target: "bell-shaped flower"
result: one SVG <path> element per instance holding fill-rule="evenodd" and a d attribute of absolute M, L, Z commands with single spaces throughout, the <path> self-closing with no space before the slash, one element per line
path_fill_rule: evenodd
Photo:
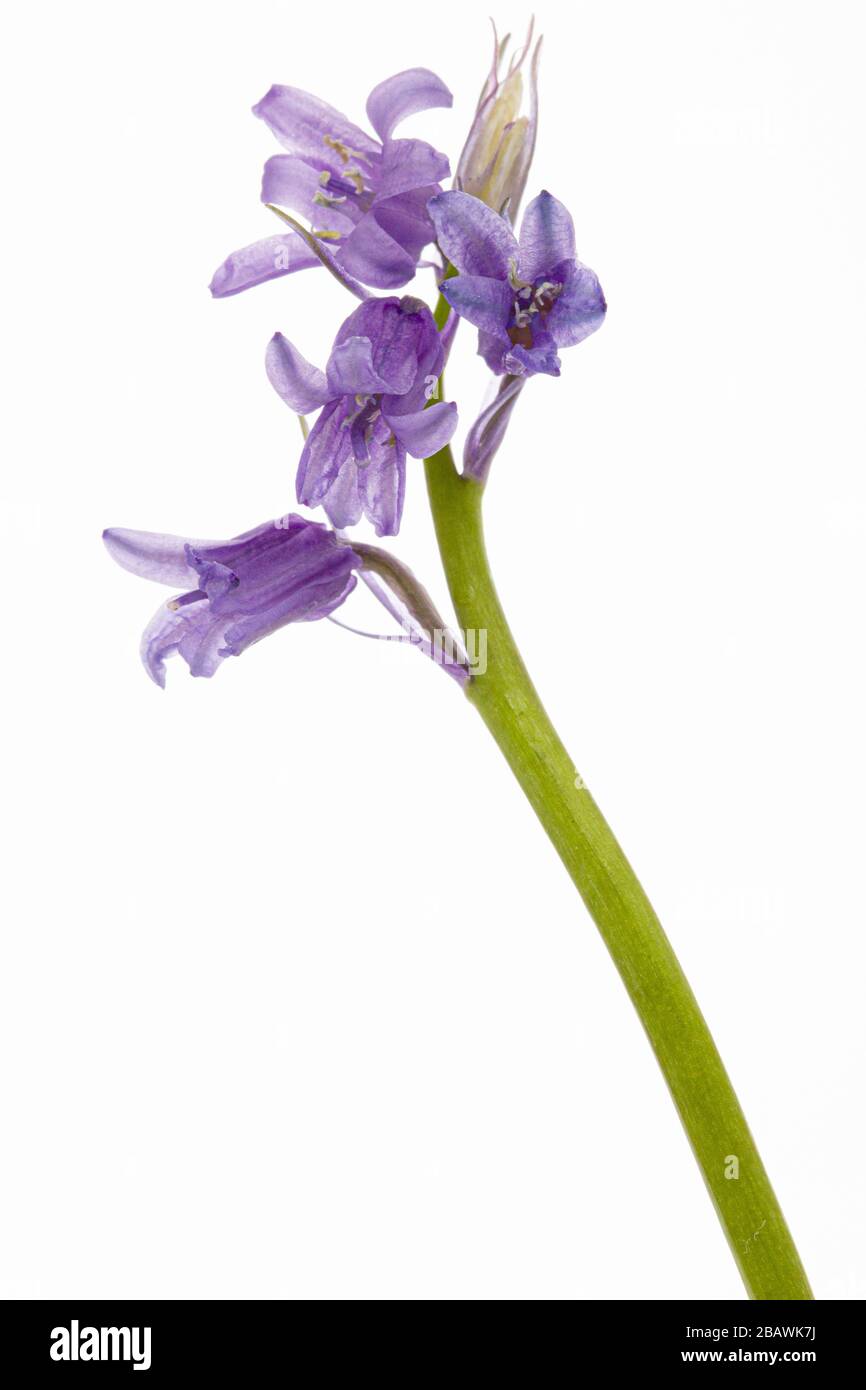
<path fill-rule="evenodd" d="M 274 85 L 253 109 L 288 152 L 269 159 L 264 170 L 261 196 L 264 203 L 288 209 L 309 221 L 315 234 L 324 239 L 346 273 L 366 285 L 384 289 L 400 288 L 414 276 L 423 249 L 435 238 L 426 205 L 450 171 L 448 159 L 422 140 L 393 138 L 395 129 L 407 116 L 435 107 L 452 106 L 452 95 L 435 73 L 416 67 L 385 80 L 372 90 L 365 109 L 376 136 L 370 136 L 321 99 L 293 87 Z M 316 265 L 316 259 L 296 233 L 268 238 L 230 255 L 213 277 L 211 292 L 221 298 L 284 274 Z"/>
<path fill-rule="evenodd" d="M 577 260 L 572 219 L 564 205 L 544 190 L 524 212 L 518 241 L 506 219 L 469 194 L 454 190 L 436 195 L 428 205 L 441 250 L 459 273 L 441 284 L 441 293 L 456 313 L 479 328 L 479 352 L 496 375 L 527 376 L 538 373 L 560 375 L 559 349 L 577 344 L 601 327 L 607 306 L 596 274 Z"/>
<path fill-rule="evenodd" d="M 406 455 L 425 459 L 449 442 L 457 426 L 457 407 L 451 402 L 433 402 L 444 356 L 442 341 L 428 307 L 413 297 L 368 298 L 353 312 L 340 328 L 324 372 L 311 365 L 281 333 L 275 334 L 268 347 L 265 365 L 272 385 L 293 411 L 303 416 L 321 407 L 321 412 L 304 445 L 296 480 L 298 501 L 310 507 L 322 506 L 333 524 L 340 529 L 356 524 L 365 514 L 380 536 L 398 533 L 405 494 Z"/>
<path fill-rule="evenodd" d="M 115 528 L 104 531 L 103 538 L 110 554 L 125 570 L 183 591 L 161 606 L 142 634 L 141 657 L 150 676 L 160 687 L 165 685 L 165 658 L 177 652 L 185 660 L 193 676 L 211 677 L 226 656 L 239 655 L 255 642 L 289 623 L 313 621 L 327 617 L 344 602 L 355 586 L 361 558 L 326 526 L 292 515 L 259 526 L 229 541 L 194 541 L 168 535 Z"/>

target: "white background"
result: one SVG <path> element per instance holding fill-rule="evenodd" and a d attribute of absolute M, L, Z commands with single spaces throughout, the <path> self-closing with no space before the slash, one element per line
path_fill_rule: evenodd
<path fill-rule="evenodd" d="M 225 537 L 291 508 L 299 433 L 262 372 L 264 344 L 279 327 L 319 364 L 350 301 L 317 271 L 213 303 L 206 284 L 228 251 L 278 229 L 258 202 L 260 165 L 278 146 L 248 110 L 274 80 L 309 87 L 361 122 L 367 90 L 395 70 L 426 63 L 452 86 L 456 104 L 405 126 L 457 158 L 490 54 L 485 6 L 173 4 L 39 4 L 8 16 L 3 61 L 3 550 L 4 916 L 0 989 L 0 1291 L 8 1297 L 738 1298 L 743 1290 L 654 1061 L 596 931 L 476 714 L 415 650 L 360 640 L 326 623 L 287 629 L 201 682 L 173 662 L 163 695 L 137 661 L 138 634 L 164 594 L 114 567 L 99 544 L 105 524 Z M 856 3 L 605 3 L 545 6 L 541 135 L 529 192 L 546 185 L 574 210 L 581 256 L 599 272 L 611 306 L 603 331 L 565 356 L 562 380 L 535 379 L 523 397 L 488 491 L 488 537 L 501 594 L 551 714 L 649 890 L 709 1018 L 820 1298 L 864 1296 L 863 1100 L 864 834 L 864 268 L 862 10 Z M 397 549 L 446 604 L 418 464 Z M 449 377 L 469 424 L 486 380 L 465 329 Z M 522 31 L 527 13 L 514 5 L 499 21 Z"/>

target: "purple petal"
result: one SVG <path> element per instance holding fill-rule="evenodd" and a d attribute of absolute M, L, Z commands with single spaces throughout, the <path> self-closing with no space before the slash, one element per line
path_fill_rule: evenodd
<path fill-rule="evenodd" d="M 429 309 L 420 301 L 408 296 L 399 298 L 392 296 L 385 298 L 370 298 L 346 319 L 339 330 L 335 342 L 335 349 L 357 335 L 370 340 L 373 352 L 373 368 L 379 380 L 388 384 L 383 389 L 394 395 L 404 395 L 415 383 L 420 366 L 427 360 L 431 343 L 435 347 L 439 340 Z"/>
<path fill-rule="evenodd" d="M 211 294 L 217 298 L 226 297 L 281 276 L 319 265 L 319 260 L 297 234 L 288 234 L 271 236 L 232 253 L 216 271 L 210 285 Z"/>
<path fill-rule="evenodd" d="M 508 341 L 507 326 L 512 308 L 513 292 L 508 282 L 479 275 L 461 274 L 443 282 L 440 287 L 441 293 L 448 303 L 461 317 L 490 334 Z"/>
<path fill-rule="evenodd" d="M 597 330 L 603 322 L 606 311 L 606 301 L 597 277 L 591 269 L 578 262 L 564 268 L 563 287 L 547 318 L 547 328 L 552 338 L 560 348 L 577 344 Z"/>
<path fill-rule="evenodd" d="M 269 342 L 266 354 L 266 371 L 272 386 L 291 409 L 301 415 L 312 412 L 324 404 L 331 396 L 325 374 L 306 360 L 294 346 L 278 331 Z"/>
<path fill-rule="evenodd" d="M 456 403 L 440 402 L 418 411 L 401 415 L 391 413 L 383 400 L 383 414 L 399 444 L 414 458 L 429 458 L 449 443 L 456 429 L 458 419 Z"/>
<path fill-rule="evenodd" d="M 343 340 L 334 347 L 327 366 L 327 384 L 329 396 L 333 397 L 346 395 L 371 394 L 394 390 L 393 386 L 383 380 L 374 367 L 372 343 L 368 337 L 356 335 Z"/>
<path fill-rule="evenodd" d="M 340 263 L 350 275 L 365 284 L 382 289 L 398 288 L 406 284 L 415 274 L 416 258 L 405 250 L 379 223 L 374 209 L 363 217 L 354 229 L 340 245 Z"/>
<path fill-rule="evenodd" d="M 459 191 L 453 190 L 436 195 L 428 204 L 428 211 L 436 229 L 438 242 L 444 254 L 461 273 L 507 280 L 512 261 L 516 264 L 519 252 L 517 241 L 508 225 L 502 217 L 477 199 Z"/>
<path fill-rule="evenodd" d="M 528 349 L 521 345 L 514 346 L 503 356 L 503 368 L 507 373 L 519 376 L 525 376 L 537 374 L 544 374 L 559 377 L 561 366 L 556 349 L 556 344 L 549 332 L 535 332 L 532 348 Z"/>
<path fill-rule="evenodd" d="M 344 400 L 338 399 L 326 405 L 312 429 L 301 454 L 296 482 L 297 499 L 300 503 L 312 507 L 320 505 L 345 465 L 354 468 L 349 428 L 342 427 L 347 415 Z M 354 521 L 338 520 L 334 523 L 339 526 L 354 524 Z"/>
<path fill-rule="evenodd" d="M 389 198 L 422 187 L 437 185 L 451 173 L 447 156 L 438 152 L 428 144 L 420 140 L 402 139 L 391 141 L 386 145 L 376 183 L 377 198 Z"/>
<path fill-rule="evenodd" d="M 434 186 L 427 186 L 409 191 L 390 199 L 377 200 L 374 211 L 377 224 L 417 263 L 422 251 L 435 237 L 435 230 L 427 211 L 428 200 L 439 190 Z"/>
<path fill-rule="evenodd" d="M 546 191 L 542 191 L 527 207 L 523 217 L 520 233 L 519 271 L 522 278 L 531 283 L 550 273 L 553 267 L 576 258 L 574 228 L 571 216 L 563 204 Z"/>
<path fill-rule="evenodd" d="M 361 470 L 354 459 L 350 456 L 342 466 L 333 482 L 322 498 L 321 504 L 332 525 L 341 530 L 356 525 L 362 517 L 364 509 L 359 490 L 359 474 Z"/>
<path fill-rule="evenodd" d="M 394 535 L 399 532 L 405 493 L 405 452 L 401 447 L 385 446 L 374 450 L 369 463 L 357 468 L 357 489 L 364 512 L 375 527 L 378 536 Z"/>
<path fill-rule="evenodd" d="M 355 224 L 354 206 L 348 202 L 332 206 L 316 201 L 317 195 L 323 195 L 323 186 L 320 180 L 320 171 L 302 159 L 291 155 L 276 155 L 269 159 L 264 166 L 261 199 L 265 204 L 275 204 L 289 208 L 306 218 L 318 229 L 348 233 Z"/>
<path fill-rule="evenodd" d="M 366 107 L 367 115 L 373 128 L 384 142 L 388 141 L 397 125 L 404 119 L 413 114 L 436 107 L 452 107 L 453 95 L 437 76 L 426 68 L 414 68 L 395 75 L 378 84 L 369 95 Z"/>
<path fill-rule="evenodd" d="M 477 351 L 494 374 L 501 375 L 505 370 L 503 363 L 504 356 L 510 351 L 511 344 L 507 336 L 489 334 L 483 330 L 479 330 Z"/>
<path fill-rule="evenodd" d="M 176 609 L 172 603 L 162 605 L 148 624 L 142 636 L 140 651 L 144 665 L 153 680 L 161 687 L 165 688 L 165 658 L 179 653 L 187 663 L 191 676 L 212 677 L 226 654 L 224 647 L 225 631 L 232 621 L 230 617 L 221 619 L 214 618 L 207 601 L 203 601 Z"/>
<path fill-rule="evenodd" d="M 358 560 L 353 551 L 338 541 L 329 528 L 290 514 L 277 525 L 272 523 L 258 542 L 262 549 L 257 563 L 238 564 L 239 582 L 225 603 L 210 603 L 211 611 L 220 617 L 231 612 L 235 623 L 225 631 L 226 645 L 237 655 L 253 641 L 290 622 L 313 621 L 326 617 L 341 603 L 354 586 L 352 571 Z"/>
<path fill-rule="evenodd" d="M 103 532 L 103 540 L 110 555 L 120 566 L 138 576 L 177 588 L 190 585 L 196 577 L 188 562 L 185 539 L 170 535 L 118 528 L 109 528 Z"/>
<path fill-rule="evenodd" d="M 252 112 L 264 121 L 276 137 L 290 153 L 333 159 L 346 163 L 356 155 L 376 155 L 381 151 L 378 143 L 349 121 L 339 112 L 315 96 L 293 87 L 273 85 Z"/>

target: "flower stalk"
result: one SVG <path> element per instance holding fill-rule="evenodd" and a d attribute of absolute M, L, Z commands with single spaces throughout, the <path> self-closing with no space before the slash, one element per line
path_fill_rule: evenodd
<path fill-rule="evenodd" d="M 502 76 L 506 45 L 494 40 L 494 58 L 451 191 L 441 191 L 449 160 L 422 140 L 393 137 L 398 124 L 415 113 L 452 104 L 448 87 L 427 68 L 410 68 L 377 84 L 366 102 L 373 137 L 318 97 L 293 87 L 273 86 L 254 109 L 287 151 L 267 160 L 261 199 L 290 229 L 233 252 L 215 272 L 210 291 L 220 300 L 278 277 L 323 265 L 360 303 L 339 328 L 324 372 L 278 332 L 267 347 L 266 369 L 273 388 L 301 422 L 304 442 L 294 487 L 301 505 L 324 508 L 332 527 L 290 513 L 224 541 L 204 541 L 114 527 L 103 534 L 110 554 L 126 570 L 181 591 L 160 606 L 142 638 L 142 660 L 155 683 L 164 685 L 166 657 L 179 653 L 194 676 L 212 677 L 222 662 L 290 624 L 325 619 L 358 632 L 335 615 L 362 579 L 402 631 L 362 636 L 414 644 L 459 683 L 493 735 L 592 915 L 640 1017 L 673 1098 L 750 1297 L 762 1300 L 810 1300 L 808 1281 L 724 1066 L 679 963 L 642 887 L 554 729 L 530 680 L 497 597 L 485 550 L 481 511 L 485 482 L 517 401 L 534 375 L 560 376 L 560 350 L 574 347 L 602 327 L 607 305 L 597 276 L 577 256 L 574 224 L 566 205 L 544 189 L 526 206 L 517 236 L 512 225 L 525 188 L 537 128 L 537 44 L 530 60 L 530 112 L 521 116 L 523 64 L 532 47 L 532 25 L 525 44 Z M 344 532 L 366 516 L 380 537 L 399 533 L 409 457 L 423 460 L 439 546 L 462 637 L 446 628 L 427 590 L 401 560 Z M 442 371 L 460 318 L 478 329 L 478 350 L 499 388 L 465 435 L 462 475 L 454 465 L 450 444 L 458 423 L 456 404 L 442 400 Z M 370 295 L 409 284 L 433 240 L 444 263 L 436 314 L 412 295 Z"/>
<path fill-rule="evenodd" d="M 483 482 L 458 474 L 449 445 L 425 462 L 428 491 L 439 546 L 459 627 L 487 631 L 487 669 L 467 682 L 466 693 L 496 741 L 582 897 L 605 942 L 650 1040 L 750 1298 L 758 1300 L 810 1300 L 813 1295 L 790 1233 L 717 1048 L 668 939 L 638 879 L 550 721 L 523 662 L 496 593 L 486 553 L 482 521 Z M 731 1158 L 737 1159 L 738 1177 L 731 1177 Z"/>

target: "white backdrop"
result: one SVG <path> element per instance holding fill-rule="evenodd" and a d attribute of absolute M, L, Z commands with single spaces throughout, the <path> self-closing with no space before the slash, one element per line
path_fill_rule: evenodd
<path fill-rule="evenodd" d="M 455 105 L 405 126 L 457 158 L 490 54 L 485 7 L 443 0 L 422 15 L 402 5 L 83 3 L 17 8 L 3 53 L 3 241 L 4 847 L 0 1101 L 0 1290 L 6 1297 L 739 1298 L 742 1287 L 644 1036 L 590 920 L 478 718 L 450 682 L 412 650 L 360 640 L 326 623 L 287 629 L 201 682 L 174 661 L 161 694 L 139 667 L 137 641 L 162 592 L 114 568 L 98 541 L 105 524 L 228 536 L 292 507 L 298 428 L 264 377 L 263 347 L 278 327 L 320 364 L 348 301 L 339 287 L 310 272 L 217 304 L 205 287 L 225 253 L 277 228 L 257 200 L 261 164 L 278 146 L 248 110 L 274 80 L 309 87 L 360 121 L 369 87 L 405 66 L 430 65 L 455 91 Z M 547 186 L 573 209 L 581 257 L 599 273 L 611 306 L 601 333 L 565 355 L 562 380 L 537 379 L 524 395 L 488 491 L 488 535 L 500 592 L 548 708 L 652 896 L 714 1029 L 819 1297 L 864 1297 L 863 1099 L 864 835 L 864 267 L 862 9 L 854 3 L 602 3 L 543 6 L 542 125 L 530 193 Z M 397 550 L 447 604 L 417 464 Z M 486 380 L 464 329 L 449 377 L 469 420 Z M 513 4 L 499 24 L 522 30 L 527 14 Z"/>

